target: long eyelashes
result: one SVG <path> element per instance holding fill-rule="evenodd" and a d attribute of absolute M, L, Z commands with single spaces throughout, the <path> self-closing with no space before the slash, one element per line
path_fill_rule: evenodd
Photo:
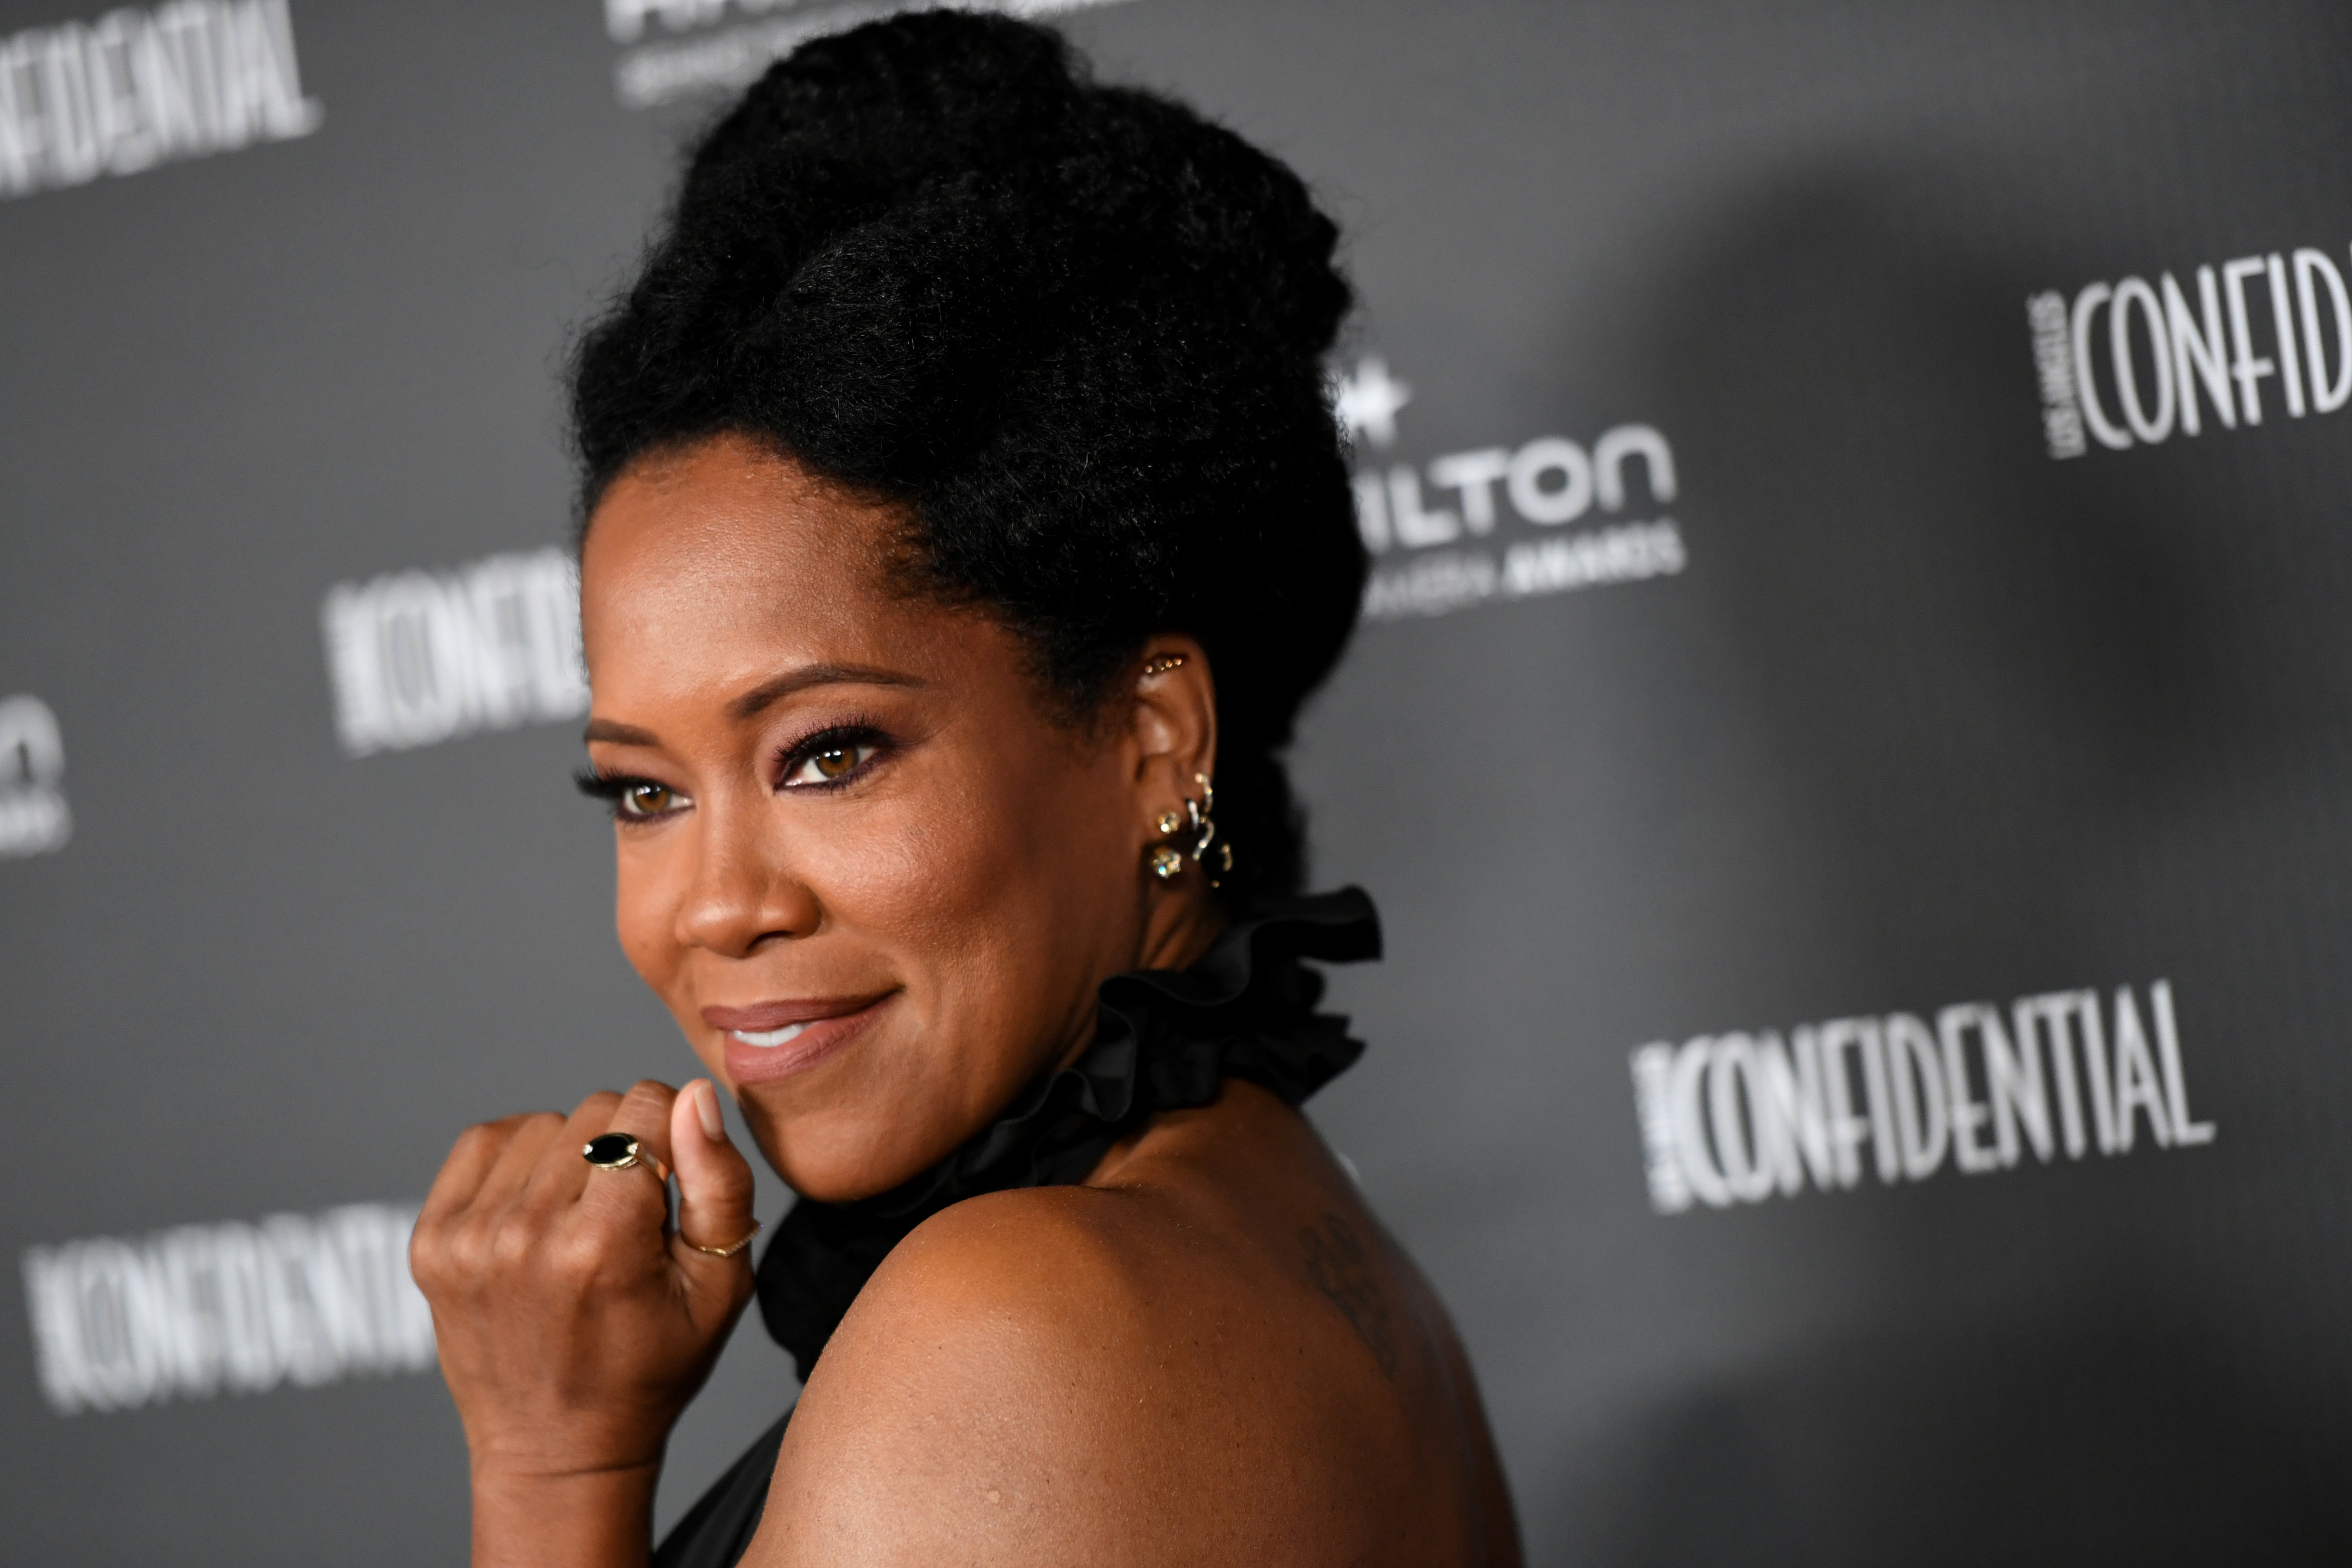
<path fill-rule="evenodd" d="M 780 749 L 775 758 L 772 787 L 781 790 L 832 790 L 854 784 L 887 748 L 887 737 L 872 724 L 855 722 L 829 727 Z M 659 780 L 640 775 L 583 770 L 574 773 L 573 782 L 583 794 L 604 801 L 615 821 L 642 825 L 672 815 L 688 802 L 683 793 Z"/>
<path fill-rule="evenodd" d="M 616 805 L 628 787 L 651 781 L 625 775 L 606 774 L 586 769 L 575 771 L 572 777 L 574 785 L 582 794 Z"/>
<path fill-rule="evenodd" d="M 775 773 L 776 788 L 792 790 L 831 789 L 845 787 L 865 773 L 876 757 L 887 749 L 887 737 L 877 727 L 860 721 L 829 727 L 782 748 L 778 755 Z"/>
<path fill-rule="evenodd" d="M 605 800 L 614 820 L 625 823 L 646 823 L 675 813 L 685 797 L 660 781 L 638 776 L 583 772 L 574 775 L 575 785 L 585 794 Z"/>

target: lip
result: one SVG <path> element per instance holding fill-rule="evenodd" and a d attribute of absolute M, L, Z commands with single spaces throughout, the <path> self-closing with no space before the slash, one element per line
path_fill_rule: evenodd
<path fill-rule="evenodd" d="M 702 1009 L 703 1021 L 724 1035 L 726 1070 L 733 1086 L 772 1082 L 804 1071 L 844 1049 L 876 1022 L 898 992 L 894 990 L 857 997 L 800 998 L 767 1001 L 742 1007 L 712 1006 Z M 754 1043 L 744 1035 L 784 1036 L 772 1043 Z"/>

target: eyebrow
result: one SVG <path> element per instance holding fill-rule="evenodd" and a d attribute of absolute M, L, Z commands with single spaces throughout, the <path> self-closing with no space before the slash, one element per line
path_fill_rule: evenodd
<path fill-rule="evenodd" d="M 727 709 L 730 718 L 739 723 L 751 718 L 787 696 L 815 687 L 835 685 L 854 685 L 919 687 L 928 684 L 917 676 L 879 667 L 824 663 L 802 667 L 770 679 L 730 701 Z M 606 719 L 592 719 L 583 731 L 584 741 L 649 747 L 660 744 L 652 731 Z"/>

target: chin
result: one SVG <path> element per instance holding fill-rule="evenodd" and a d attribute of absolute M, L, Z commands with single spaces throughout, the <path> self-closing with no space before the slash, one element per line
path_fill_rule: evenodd
<path fill-rule="evenodd" d="M 910 1134 L 905 1116 L 877 1115 L 865 1108 L 772 1116 L 759 1105 L 756 1088 L 745 1095 L 742 1104 L 753 1137 L 772 1167 L 799 1196 L 824 1204 L 846 1203 L 888 1192 L 943 1157 L 959 1141 L 951 1136 L 927 1137 Z"/>

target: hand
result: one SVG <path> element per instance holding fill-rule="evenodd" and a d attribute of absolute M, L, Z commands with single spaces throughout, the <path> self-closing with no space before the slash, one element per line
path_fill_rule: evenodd
<path fill-rule="evenodd" d="M 419 1216 L 411 1247 L 412 1270 L 432 1309 L 441 1364 L 467 1435 L 479 1506 L 486 1483 L 530 1485 L 580 1477 L 640 1472 L 647 1504 L 668 1431 L 709 1370 L 753 1288 L 750 1249 L 721 1260 L 688 1245 L 728 1246 L 753 1231 L 751 1170 L 726 1136 L 713 1084 L 699 1079 L 679 1092 L 654 1081 L 587 1098 L 568 1120 L 548 1112 L 472 1126 L 456 1143 Z M 625 1170 L 597 1170 L 581 1157 L 583 1145 L 606 1131 L 625 1133 L 675 1170 L 682 1195 L 677 1232 L 667 1232 L 667 1190 L 647 1161 Z"/>

